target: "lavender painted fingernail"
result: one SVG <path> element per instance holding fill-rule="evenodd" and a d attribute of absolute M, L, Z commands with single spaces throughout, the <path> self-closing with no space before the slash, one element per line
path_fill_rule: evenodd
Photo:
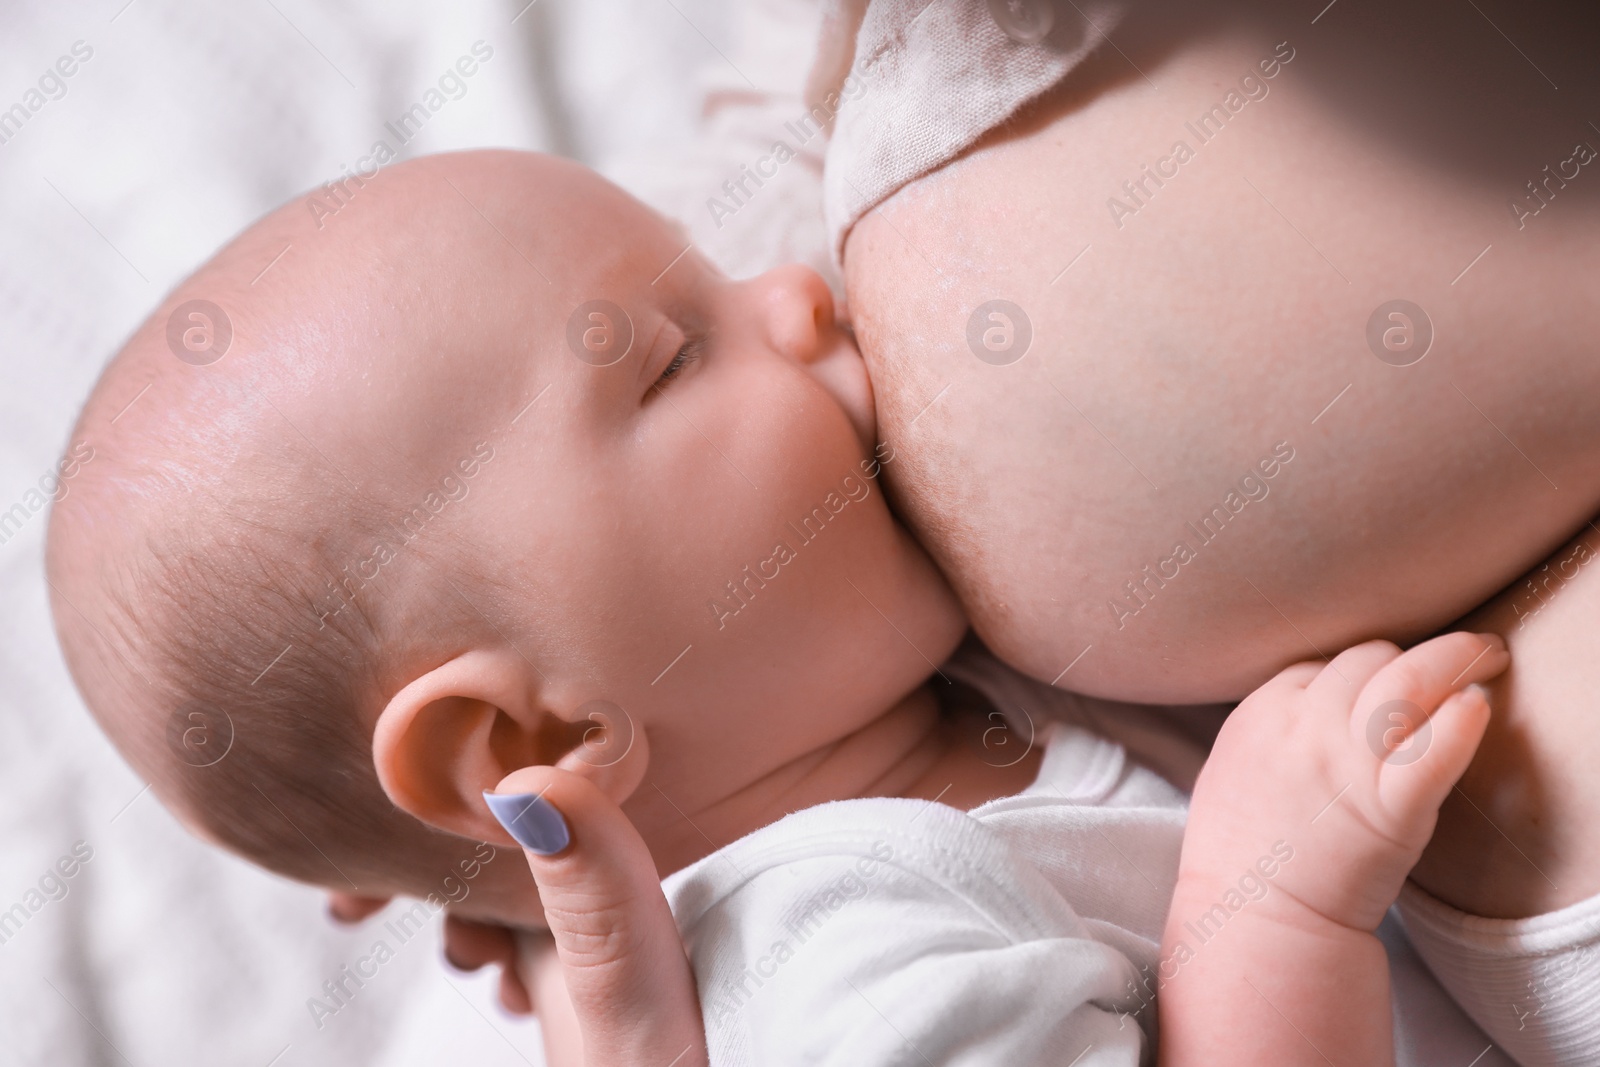
<path fill-rule="evenodd" d="M 566 822 L 558 810 L 539 794 L 498 794 L 485 791 L 483 795 L 489 810 L 506 830 L 526 849 L 540 855 L 553 855 L 565 849 L 571 840 Z"/>

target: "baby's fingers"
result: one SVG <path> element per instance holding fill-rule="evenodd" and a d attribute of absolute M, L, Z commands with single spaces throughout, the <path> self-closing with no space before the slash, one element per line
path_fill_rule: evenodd
<path fill-rule="evenodd" d="M 1351 729 L 1363 736 L 1381 759 L 1393 745 L 1374 743 L 1374 737 L 1397 737 L 1389 728 L 1394 723 L 1417 723 L 1429 716 L 1452 693 L 1500 674 L 1511 662 L 1504 641 L 1498 635 L 1457 632 L 1440 636 L 1411 648 L 1376 671 L 1363 688 L 1355 706 Z"/>
<path fill-rule="evenodd" d="M 1471 761 L 1487 727 L 1490 711 L 1484 691 L 1476 685 L 1447 697 L 1431 717 L 1414 724 L 1391 749 L 1378 773 L 1377 792 L 1381 808 L 1405 834 L 1425 840 L 1431 835 L 1437 811 Z M 1396 724 L 1394 730 L 1406 729 Z"/>
<path fill-rule="evenodd" d="M 1307 693 L 1321 706 L 1332 706 L 1346 712 L 1353 707 L 1363 689 L 1378 673 L 1401 655 L 1399 648 L 1389 641 L 1373 640 L 1348 648 L 1333 658 L 1306 686 Z"/>

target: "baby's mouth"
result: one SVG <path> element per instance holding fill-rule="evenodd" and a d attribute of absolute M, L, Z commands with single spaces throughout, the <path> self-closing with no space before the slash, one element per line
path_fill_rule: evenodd
<path fill-rule="evenodd" d="M 838 332 L 827 354 L 813 362 L 809 368 L 817 379 L 834 398 L 848 417 L 866 454 L 872 454 L 876 446 L 876 420 L 873 391 L 864 360 L 857 347 L 853 330 L 846 323 L 838 323 Z"/>

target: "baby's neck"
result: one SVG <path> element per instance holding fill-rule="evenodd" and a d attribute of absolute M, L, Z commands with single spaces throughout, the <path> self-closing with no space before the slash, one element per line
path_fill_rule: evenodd
<path fill-rule="evenodd" d="M 931 686 L 924 684 L 861 729 L 788 764 L 728 798 L 692 814 L 692 826 L 685 823 L 680 809 L 660 812 L 662 825 L 641 828 L 649 841 L 658 833 L 657 859 L 668 872 L 705 854 L 708 841 L 731 841 L 798 810 L 831 801 L 871 797 L 905 797 L 932 800 L 963 810 L 1024 790 L 1036 778 L 1042 754 L 1028 739 L 1020 739 L 998 720 L 977 712 L 943 715 Z M 671 838 L 675 829 L 683 839 Z"/>
<path fill-rule="evenodd" d="M 970 710 L 942 714 L 934 691 L 941 683 L 937 680 L 914 691 L 887 713 L 880 723 L 900 715 L 918 728 L 918 740 L 887 768 L 881 777 L 857 792 L 857 796 L 895 796 L 933 800 L 964 810 L 1025 790 L 1037 776 L 1042 753 L 1030 740 L 1021 738 L 994 713 Z"/>

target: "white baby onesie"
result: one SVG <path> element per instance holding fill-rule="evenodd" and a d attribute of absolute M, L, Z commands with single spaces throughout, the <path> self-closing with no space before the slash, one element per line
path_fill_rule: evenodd
<path fill-rule="evenodd" d="M 1155 1011 L 1148 989 L 1176 876 L 1185 812 L 1183 794 L 1159 776 L 1128 759 L 1122 746 L 1068 724 L 1042 726 L 1045 754 L 1038 779 L 1027 791 L 965 812 L 927 801 L 877 798 L 836 802 L 797 812 L 710 855 L 663 883 L 695 970 L 713 1067 L 904 1064 L 1126 1067 L 1153 1062 Z"/>

